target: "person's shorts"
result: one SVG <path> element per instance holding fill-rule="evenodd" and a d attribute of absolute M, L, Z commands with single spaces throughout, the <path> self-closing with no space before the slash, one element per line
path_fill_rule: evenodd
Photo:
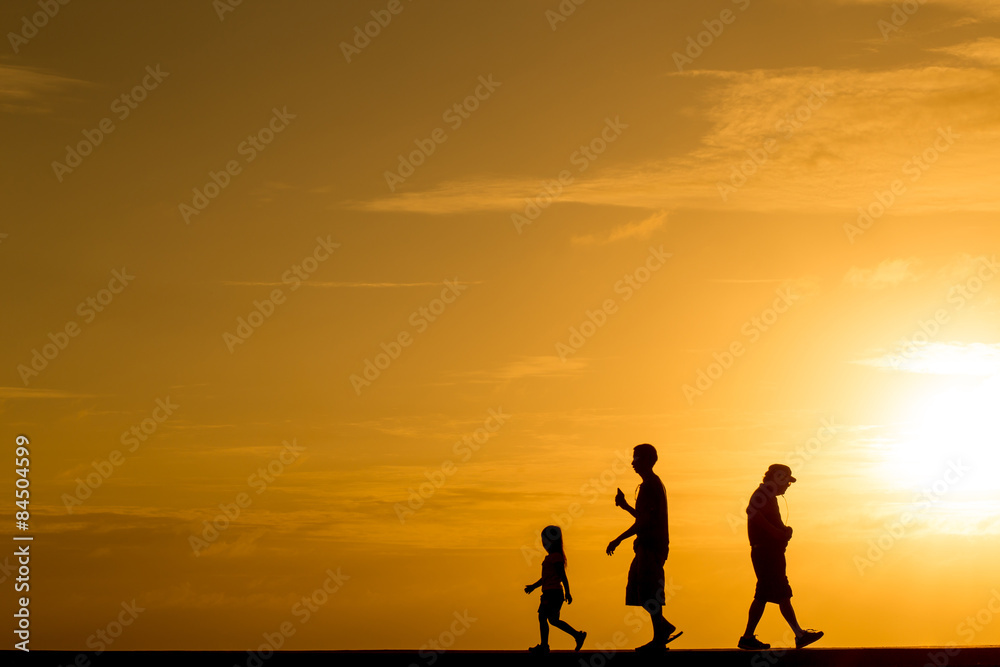
<path fill-rule="evenodd" d="M 774 603 L 778 603 L 788 600 L 792 597 L 792 591 L 786 575 L 786 558 L 783 550 L 771 549 L 751 548 L 751 557 L 753 568 L 758 580 L 756 586 L 754 599 Z"/>
<path fill-rule="evenodd" d="M 564 599 L 562 590 L 551 589 L 549 590 L 543 590 L 538 611 L 539 614 L 547 617 L 558 617 Z"/>
<path fill-rule="evenodd" d="M 635 556 L 630 566 L 626 588 L 625 605 L 630 606 L 644 606 L 648 609 L 650 605 L 657 607 L 661 606 L 665 601 L 664 586 L 664 560 L 660 560 L 642 548 L 636 550 Z"/>

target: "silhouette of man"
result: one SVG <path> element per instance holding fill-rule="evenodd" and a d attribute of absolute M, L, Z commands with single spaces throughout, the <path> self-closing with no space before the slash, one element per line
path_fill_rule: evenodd
<path fill-rule="evenodd" d="M 640 651 L 657 651 L 666 649 L 666 644 L 675 639 L 683 633 L 671 634 L 676 628 L 663 617 L 662 608 L 665 603 L 664 582 L 664 566 L 669 550 L 669 536 L 666 492 L 660 478 L 652 471 L 658 455 L 651 444 L 640 444 L 634 448 L 632 466 L 642 479 L 637 495 L 635 509 L 630 506 L 619 488 L 614 503 L 635 517 L 635 521 L 631 527 L 609 543 L 606 554 L 611 555 L 624 539 L 635 535 L 633 546 L 635 554 L 629 570 L 625 603 L 629 606 L 643 606 L 650 614 L 654 635 L 651 642 L 635 650 Z"/>
<path fill-rule="evenodd" d="M 754 598 L 749 610 L 747 628 L 737 644 L 739 648 L 749 650 L 766 650 L 771 646 L 756 639 L 754 633 L 768 602 L 777 603 L 781 613 L 795 634 L 796 648 L 801 648 L 814 642 L 823 636 L 822 631 L 804 630 L 799 626 L 791 603 L 792 591 L 786 575 L 786 564 L 785 551 L 792 534 L 792 528 L 783 524 L 776 497 L 786 492 L 790 485 L 796 481 L 787 465 L 773 464 L 767 470 L 760 485 L 753 493 L 746 511 L 748 515 L 748 535 L 751 546 L 751 559 L 757 581 Z"/>

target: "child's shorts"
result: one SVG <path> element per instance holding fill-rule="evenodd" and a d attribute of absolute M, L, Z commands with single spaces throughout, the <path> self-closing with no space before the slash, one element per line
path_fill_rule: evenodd
<path fill-rule="evenodd" d="M 547 617 L 558 617 L 564 599 L 562 590 L 551 589 L 549 590 L 543 590 L 538 611 L 539 614 Z"/>

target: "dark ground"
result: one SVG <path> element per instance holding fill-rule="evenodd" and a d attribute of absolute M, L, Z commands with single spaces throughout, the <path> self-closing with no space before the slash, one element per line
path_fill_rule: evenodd
<path fill-rule="evenodd" d="M 407 651 L 279 651 L 270 656 L 240 652 L 175 651 L 107 652 L 95 657 L 93 653 L 33 651 L 29 654 L 18 651 L 3 651 L 2 665 L 37 664 L 52 667 L 144 667 L 148 665 L 179 667 L 214 666 L 225 667 L 256 667 L 365 665 L 373 667 L 449 667 L 453 666 L 500 667 L 538 666 L 569 667 L 610 667 L 658 664 L 685 666 L 794 667 L 798 666 L 825 667 L 933 667 L 1000 666 L 1000 647 L 925 648 L 815 648 L 750 652 L 734 650 L 671 650 L 661 657 L 644 657 L 629 649 L 616 652 L 589 651 L 573 652 L 556 651 L 546 656 L 533 656 L 524 651 L 449 651 L 444 653 Z"/>

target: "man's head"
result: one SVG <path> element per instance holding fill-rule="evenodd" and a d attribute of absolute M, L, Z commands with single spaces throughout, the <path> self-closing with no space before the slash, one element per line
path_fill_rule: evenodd
<path fill-rule="evenodd" d="M 634 448 L 634 454 L 632 464 L 633 469 L 641 475 L 652 471 L 652 469 L 658 458 L 656 450 L 651 444 L 640 444 Z"/>
<path fill-rule="evenodd" d="M 782 495 L 789 488 L 790 484 L 795 482 L 796 478 L 792 476 L 791 470 L 787 465 L 781 464 L 771 464 L 763 477 L 763 482 L 769 486 L 773 487 L 775 491 L 775 495 Z"/>

